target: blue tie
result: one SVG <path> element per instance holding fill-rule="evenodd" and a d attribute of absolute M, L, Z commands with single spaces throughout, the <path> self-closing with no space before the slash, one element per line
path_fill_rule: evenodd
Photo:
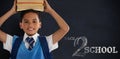
<path fill-rule="evenodd" d="M 32 50 L 34 42 L 35 42 L 33 38 L 31 38 L 27 37 L 26 40 L 28 42 L 29 46 L 28 50 Z"/>

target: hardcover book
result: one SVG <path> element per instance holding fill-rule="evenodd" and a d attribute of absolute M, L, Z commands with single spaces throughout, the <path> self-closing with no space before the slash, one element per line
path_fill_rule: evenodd
<path fill-rule="evenodd" d="M 43 3 L 44 5 L 44 0 L 17 0 L 17 11 L 22 11 L 28 9 L 32 9 L 40 11 L 44 11 L 44 7 Z"/>

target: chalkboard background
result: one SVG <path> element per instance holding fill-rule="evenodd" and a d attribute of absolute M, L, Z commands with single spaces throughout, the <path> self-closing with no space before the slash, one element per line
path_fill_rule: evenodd
<path fill-rule="evenodd" d="M 115 0 L 49 0 L 50 5 L 62 16 L 69 25 L 70 26 L 70 30 L 68 34 L 59 42 L 59 48 L 56 50 L 52 52 L 53 56 L 54 59 L 119 59 L 120 45 L 120 25 L 120 10 L 119 1 Z M 85 46 L 89 47 L 93 46 L 98 47 L 98 46 L 103 47 L 103 46 L 108 47 L 112 47 L 114 46 L 118 52 L 119 53 L 88 53 L 83 56 L 72 56 L 75 51 L 80 48 L 83 42 L 80 40 L 78 45 L 76 46 L 74 46 L 74 43 L 77 37 L 78 39 L 79 37 L 83 37 L 87 38 L 87 45 Z M 11 35 L 15 34 L 17 35 L 21 35 L 24 33 L 19 29 L 19 25 L 18 22 L 20 18 L 19 11 L 18 13 L 12 16 L 5 22 L 1 28 L 1 29 L 7 33 L 11 34 Z M 47 35 L 51 34 L 59 28 L 53 19 L 50 15 L 45 13 L 41 13 L 42 21 L 43 25 L 41 30 L 38 32 L 42 35 Z M 0 16 L 1 16 L 5 13 L 12 7 L 13 1 L 14 0 L 1 0 L 0 5 Z M 2 52 L 2 44 L 0 44 L 0 49 Z M 2 54 L 1 52 L 0 54 Z"/>

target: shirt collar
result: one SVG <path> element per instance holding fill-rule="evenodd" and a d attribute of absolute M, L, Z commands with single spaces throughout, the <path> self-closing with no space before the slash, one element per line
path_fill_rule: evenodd
<path fill-rule="evenodd" d="M 28 37 L 32 37 L 34 40 L 36 42 L 39 35 L 38 33 L 37 33 L 32 36 L 30 36 L 25 33 L 23 37 L 23 41 L 25 42 L 25 39 Z"/>

